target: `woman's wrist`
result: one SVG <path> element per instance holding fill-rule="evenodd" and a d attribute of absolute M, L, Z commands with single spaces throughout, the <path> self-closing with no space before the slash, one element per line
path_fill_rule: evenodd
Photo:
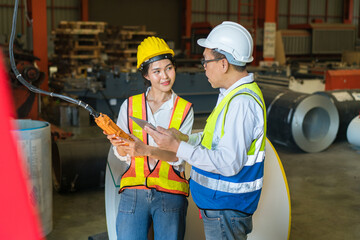
<path fill-rule="evenodd" d="M 147 149 L 145 155 L 149 157 L 154 157 L 156 150 L 156 148 L 152 146 L 147 145 Z"/>

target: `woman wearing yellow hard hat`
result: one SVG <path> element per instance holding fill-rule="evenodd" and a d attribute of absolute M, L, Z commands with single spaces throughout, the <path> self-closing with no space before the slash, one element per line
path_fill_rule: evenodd
<path fill-rule="evenodd" d="M 122 175 L 120 185 L 120 200 L 116 222 L 117 239 L 147 239 L 149 228 L 153 222 L 153 226 L 155 239 L 184 239 L 186 215 L 188 205 L 187 198 L 189 194 L 189 184 L 184 175 L 185 167 L 185 162 L 177 158 L 175 154 L 158 149 L 153 139 L 129 117 L 135 117 L 147 121 L 157 127 L 178 129 L 185 134 L 190 134 L 193 125 L 194 115 L 191 103 L 177 96 L 172 89 L 176 76 L 174 60 L 174 52 L 163 39 L 154 36 L 146 38 L 138 47 L 137 58 L 137 67 L 141 72 L 146 82 L 150 84 L 145 93 L 132 96 L 126 100 L 121 106 L 117 123 L 120 128 L 133 135 L 134 142 L 127 142 L 112 135 L 108 136 L 113 146 L 115 155 L 122 161 L 126 162 L 129 166 L 127 171 Z M 160 159 L 171 161 L 168 163 Z"/>

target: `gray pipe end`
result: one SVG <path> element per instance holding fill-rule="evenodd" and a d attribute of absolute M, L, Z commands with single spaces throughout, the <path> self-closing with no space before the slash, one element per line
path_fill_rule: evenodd
<path fill-rule="evenodd" d="M 306 152 L 321 152 L 330 146 L 335 139 L 339 128 L 339 115 L 336 107 L 332 101 L 328 97 L 320 95 L 309 95 L 299 104 L 295 110 L 291 125 L 292 133 L 295 142 L 299 148 Z"/>

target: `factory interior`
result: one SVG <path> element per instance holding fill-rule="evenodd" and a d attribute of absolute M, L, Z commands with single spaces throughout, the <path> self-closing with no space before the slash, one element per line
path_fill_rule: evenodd
<path fill-rule="evenodd" d="M 89 113 L 87 105 L 116 122 L 122 101 L 146 90 L 141 74 L 137 69 L 137 46 L 148 36 L 162 37 L 175 53 L 176 67 L 176 80 L 172 89 L 180 96 L 193 104 L 194 116 L 193 133 L 201 132 L 217 101 L 219 90 L 211 87 L 201 63 L 203 48 L 196 43 L 199 38 L 206 38 L 213 28 L 224 21 L 238 22 L 249 31 L 253 39 L 253 61 L 246 66 L 247 71 L 254 74 L 255 81 L 261 89 L 266 106 L 267 122 L 267 138 L 265 160 L 264 186 L 258 209 L 253 218 L 253 231 L 247 238 L 251 240 L 355 240 L 360 238 L 360 0 L 135 0 L 131 1 L 51 0 L 20 0 L 16 9 L 14 0 L 0 0 L 0 63 L 4 64 L 16 117 L 15 131 L 19 137 L 18 141 L 28 173 L 27 178 L 31 185 L 30 191 L 41 223 L 43 238 L 50 240 L 114 240 L 117 186 L 111 172 L 123 167 L 114 155 L 109 141 Z M 205 238 L 199 212 L 190 195 L 186 223 L 185 240 L 201 240 Z M 16 68 L 25 80 L 41 92 L 32 92 L 20 82 L 12 69 L 11 57 L 12 53 Z M 12 30 L 15 34 L 12 45 L 11 38 Z M 187 166 L 187 178 L 191 167 Z M 16 11 L 15 24 L 13 18 Z"/>

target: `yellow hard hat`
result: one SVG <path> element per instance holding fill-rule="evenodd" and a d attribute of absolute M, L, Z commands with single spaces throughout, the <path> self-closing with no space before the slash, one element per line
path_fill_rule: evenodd
<path fill-rule="evenodd" d="M 162 59 L 171 58 L 174 56 L 174 50 L 170 49 L 166 42 L 162 39 L 157 37 L 152 36 L 145 39 L 144 39 L 138 47 L 137 56 L 137 68 L 141 70 L 143 63 L 148 64 L 152 62 L 157 61 Z"/>

